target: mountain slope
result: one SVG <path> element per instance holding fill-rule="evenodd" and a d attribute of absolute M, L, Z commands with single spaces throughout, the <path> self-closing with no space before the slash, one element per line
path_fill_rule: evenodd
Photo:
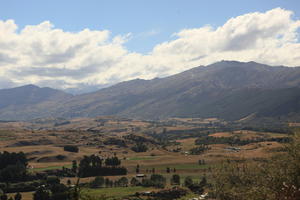
<path fill-rule="evenodd" d="M 23 86 L 10 89 L 0 89 L 0 118 L 3 120 L 12 120 L 27 119 L 31 119 L 37 117 L 39 117 L 41 113 L 45 114 L 53 108 L 56 104 L 65 100 L 72 97 L 72 95 L 66 93 L 59 90 L 54 89 L 45 87 L 46 88 L 41 88 L 34 85 L 27 85 Z"/>
<path fill-rule="evenodd" d="M 273 67 L 253 62 L 249 62 L 245 63 L 233 61 L 223 61 L 207 66 L 202 66 L 165 78 L 158 78 L 151 80 L 144 80 L 138 79 L 117 84 L 111 87 L 107 88 L 91 93 L 72 97 L 66 96 L 60 98 L 53 96 L 36 104 L 26 104 L 26 109 L 15 110 L 16 106 L 10 107 L 5 106 L 5 113 L 0 112 L 0 119 L 8 116 L 12 119 L 28 119 L 40 117 L 92 117 L 100 115 L 117 115 L 135 118 L 158 119 L 170 117 L 216 117 L 231 120 L 237 120 L 254 113 L 256 117 L 300 116 L 300 68 L 278 67 Z M 24 104 L 17 104 L 19 108 Z M 12 115 L 15 112 L 19 114 Z M 4 104 L 0 101 L 0 105 Z"/>
<path fill-rule="evenodd" d="M 0 90 L 0 95 L 1 99 L 0 104 L 0 108 L 2 108 L 13 105 L 27 105 L 40 103 L 44 101 L 59 100 L 63 98 L 69 97 L 72 96 L 68 94 L 61 91 L 50 88 L 40 88 L 34 85 L 27 85 L 19 87 L 10 89 L 4 89 Z"/>
<path fill-rule="evenodd" d="M 161 79 L 145 80 L 139 79 L 121 83 L 111 87 L 92 93 L 78 96 L 65 103 L 68 111 L 64 113 L 64 117 L 90 116 L 105 115 L 120 115 L 128 117 L 134 117 L 156 119 L 161 118 L 178 116 L 219 117 L 226 119 L 238 119 L 252 113 L 267 113 L 275 104 L 279 106 L 281 101 L 273 103 L 276 99 L 283 99 L 286 101 L 299 101 L 293 94 L 298 92 L 297 88 L 300 86 L 300 68 L 272 67 L 252 62 L 247 63 L 223 61 L 206 67 L 201 66 L 176 75 Z"/>

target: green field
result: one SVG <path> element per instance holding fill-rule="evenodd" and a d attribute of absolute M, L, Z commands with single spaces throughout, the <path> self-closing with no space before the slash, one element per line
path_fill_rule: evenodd
<path fill-rule="evenodd" d="M 2 141 L 13 140 L 15 138 L 9 137 L 0 137 L 0 141 Z"/>
<path fill-rule="evenodd" d="M 58 166 L 53 166 L 42 168 L 34 168 L 29 170 L 32 171 L 36 171 L 34 172 L 41 171 L 49 170 L 58 169 L 62 169 L 63 167 L 67 168 L 71 168 L 72 167 L 71 163 L 70 165 Z"/>
<path fill-rule="evenodd" d="M 121 199 L 127 196 L 133 195 L 137 192 L 140 192 L 153 191 L 158 189 L 151 188 L 147 188 L 139 186 L 135 186 L 137 187 L 123 187 L 109 188 L 89 189 L 85 189 L 87 188 L 82 189 L 82 193 L 83 195 L 87 195 L 95 197 L 100 197 L 99 200 L 101 197 L 108 197 L 111 199 Z M 179 199 L 180 200 L 186 200 L 195 197 L 199 196 L 190 192 L 187 195 Z"/>
<path fill-rule="evenodd" d="M 155 157 L 151 156 L 147 156 L 143 157 L 132 157 L 127 159 L 130 160 L 135 161 L 142 160 L 152 160 L 157 159 Z"/>
<path fill-rule="evenodd" d="M 151 188 L 147 188 L 139 186 L 135 186 L 137 187 L 122 187 L 108 188 L 90 189 L 83 189 L 81 193 L 93 196 L 104 196 L 108 197 L 119 198 L 135 194 L 137 192 L 151 191 L 155 189 Z"/>
<path fill-rule="evenodd" d="M 0 141 L 12 140 L 15 139 L 15 134 L 13 132 L 4 130 L 0 130 Z"/>
<path fill-rule="evenodd" d="M 177 170 L 181 170 L 198 169 L 206 169 L 210 167 L 212 165 L 201 165 L 194 163 L 196 164 L 192 163 L 188 163 L 184 164 L 169 164 L 168 166 L 168 164 L 152 166 L 147 166 L 148 169 L 149 167 L 149 169 L 153 167 L 156 169 L 160 170 L 164 170 L 167 168 L 165 167 L 170 167 L 171 171 L 174 167 Z"/>

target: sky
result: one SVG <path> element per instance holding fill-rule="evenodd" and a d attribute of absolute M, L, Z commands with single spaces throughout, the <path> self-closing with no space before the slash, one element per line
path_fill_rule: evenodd
<path fill-rule="evenodd" d="M 141 0 L 101 0 L 43 0 L 0 0 L 0 88 L 14 87 L 27 84 L 34 84 L 42 87 L 46 86 L 75 92 L 86 92 L 124 81 L 138 78 L 147 79 L 172 75 L 200 65 L 206 65 L 223 60 L 254 61 L 271 65 L 300 66 L 300 0 L 294 0 L 228 0 L 224 1 L 218 0 L 153 0 L 149 1 Z"/>

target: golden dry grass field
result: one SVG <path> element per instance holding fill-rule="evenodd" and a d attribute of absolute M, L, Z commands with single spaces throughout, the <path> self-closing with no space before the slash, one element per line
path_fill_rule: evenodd
<path fill-rule="evenodd" d="M 112 118 L 100 118 L 94 119 L 84 118 L 80 118 L 61 125 L 55 125 L 51 122 L 35 123 L 16 122 L 6 123 L 0 123 L 0 151 L 18 152 L 23 151 L 29 159 L 30 171 L 40 171 L 65 167 L 71 167 L 72 160 L 79 160 L 85 155 L 97 154 L 104 158 L 112 156 L 116 154 L 122 161 L 122 165 L 128 169 L 128 178 L 135 177 L 135 167 L 140 164 L 140 173 L 150 174 L 150 169 L 155 168 L 155 172 L 170 177 L 173 173 L 174 168 L 181 177 L 192 176 L 195 180 L 199 180 L 204 174 L 208 174 L 212 167 L 216 166 L 225 159 L 234 159 L 255 160 L 264 159 L 270 157 L 280 149 L 284 145 L 277 142 L 260 142 L 239 146 L 240 150 L 236 151 L 228 150 L 226 144 L 217 144 L 209 145 L 210 149 L 199 155 L 190 155 L 189 150 L 197 146 L 195 143 L 196 137 L 173 140 L 177 143 L 166 148 L 158 144 L 147 143 L 149 149 L 147 152 L 139 153 L 132 151 L 130 147 L 134 144 L 130 142 L 126 143 L 126 147 L 115 145 L 105 145 L 104 142 L 109 138 L 116 138 L 122 140 L 124 136 L 132 134 L 152 139 L 146 132 L 153 131 L 162 135 L 163 129 L 170 130 L 190 130 L 196 125 L 176 125 L 172 126 L 168 125 L 164 126 L 137 120 L 123 120 Z M 276 133 L 239 130 L 230 132 L 218 132 L 210 134 L 210 136 L 217 137 L 229 137 L 234 136 L 243 139 L 277 137 L 282 137 L 285 135 Z M 64 151 L 63 145 L 75 145 L 79 147 L 78 153 Z M 23 200 L 32 199 L 32 193 L 23 193 Z M 68 179 L 75 183 L 76 178 L 63 178 L 62 182 L 66 183 Z M 80 182 L 88 182 L 93 178 L 83 178 Z M 205 160 L 205 165 L 198 165 L 198 160 Z M 200 123 L 208 123 L 216 119 L 211 119 Z M 170 151 L 175 148 L 180 148 L 179 152 Z M 166 172 L 167 167 L 171 168 L 171 173 Z M 194 122 L 198 120 L 187 119 L 188 122 Z M 120 177 L 109 177 L 114 180 Z"/>

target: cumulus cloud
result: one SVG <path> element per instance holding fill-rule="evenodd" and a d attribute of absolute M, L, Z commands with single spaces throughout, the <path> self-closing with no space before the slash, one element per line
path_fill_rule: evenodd
<path fill-rule="evenodd" d="M 77 32 L 69 32 L 55 28 L 51 22 L 46 21 L 36 25 L 27 25 L 21 31 L 13 20 L 0 21 L 0 77 L 3 77 L 0 87 L 14 86 L 26 84 L 36 84 L 42 86 L 49 86 L 61 89 L 90 87 L 113 84 L 122 81 L 137 78 L 150 79 L 156 77 L 161 77 L 177 73 L 199 65 L 205 65 L 222 60 L 255 61 L 268 64 L 275 65 L 300 66 L 300 45 L 297 31 L 300 26 L 300 20 L 294 20 L 292 11 L 276 8 L 264 13 L 254 12 L 229 19 L 225 24 L 219 27 L 205 26 L 197 28 L 182 30 L 175 34 L 172 40 L 156 45 L 149 54 L 143 54 L 126 50 L 126 42 L 133 36 L 129 34 L 112 37 L 108 30 L 91 30 L 87 29 Z M 152 31 L 148 34 L 158 34 Z"/>

